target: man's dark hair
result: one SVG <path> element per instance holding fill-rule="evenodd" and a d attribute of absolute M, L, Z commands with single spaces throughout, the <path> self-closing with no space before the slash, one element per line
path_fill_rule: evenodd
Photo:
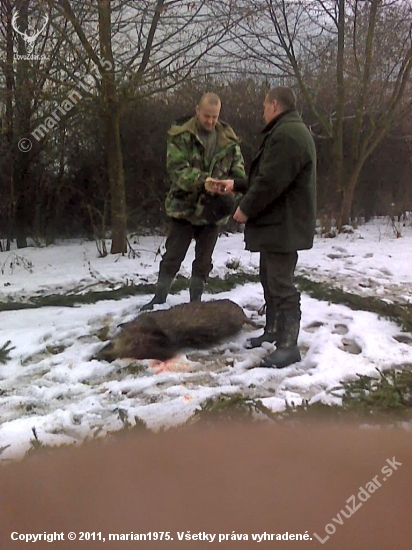
<path fill-rule="evenodd" d="M 276 100 L 279 104 L 282 110 L 288 110 L 296 108 L 296 96 L 294 92 L 291 88 L 284 86 L 278 86 L 273 88 L 268 92 L 267 97 L 268 101 L 272 102 L 272 101 Z"/>

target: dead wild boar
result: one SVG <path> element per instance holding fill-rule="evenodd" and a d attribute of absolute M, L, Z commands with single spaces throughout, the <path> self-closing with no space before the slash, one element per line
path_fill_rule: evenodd
<path fill-rule="evenodd" d="M 142 313 L 135 319 L 127 323 L 120 325 L 120 332 L 94 357 L 99 360 L 112 361 L 117 358 L 154 359 L 164 361 L 172 357 L 180 350 L 187 347 L 204 348 L 239 332 L 243 325 L 247 323 L 257 327 L 256 323 L 248 319 L 242 308 L 229 299 L 207 302 L 194 302 L 178 305 L 166 310 Z"/>

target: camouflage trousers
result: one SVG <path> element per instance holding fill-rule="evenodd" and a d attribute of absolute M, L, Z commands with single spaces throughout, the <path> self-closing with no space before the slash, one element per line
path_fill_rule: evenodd
<path fill-rule="evenodd" d="M 283 253 L 264 251 L 260 251 L 260 280 L 263 288 L 265 300 L 267 307 L 275 310 L 294 311 L 299 310 L 300 306 L 300 294 L 294 284 L 294 273 L 298 258 L 298 252 Z"/>
<path fill-rule="evenodd" d="M 170 218 L 168 234 L 167 239 L 165 244 L 166 250 L 160 263 L 159 276 L 167 276 L 174 277 L 178 272 L 193 238 L 195 239 L 195 258 L 192 264 L 192 276 L 198 277 L 205 281 L 213 267 L 212 260 L 212 256 L 217 240 L 220 228 L 216 225 L 193 225 L 186 220 Z"/>

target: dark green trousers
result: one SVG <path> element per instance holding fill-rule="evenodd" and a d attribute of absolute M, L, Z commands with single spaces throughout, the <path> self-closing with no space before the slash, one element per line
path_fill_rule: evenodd
<path fill-rule="evenodd" d="M 264 251 L 260 251 L 260 280 L 263 287 L 265 301 L 268 309 L 290 311 L 295 311 L 300 309 L 300 294 L 294 284 L 294 273 L 298 258 L 297 252 L 283 253 Z"/>
<path fill-rule="evenodd" d="M 176 275 L 185 257 L 192 240 L 195 239 L 195 258 L 192 264 L 192 276 L 200 278 L 205 281 L 213 267 L 212 260 L 212 256 L 217 240 L 220 228 L 216 225 L 192 225 L 189 221 L 170 218 L 168 234 L 167 239 L 165 244 L 166 250 L 160 263 L 159 274 L 172 277 Z"/>

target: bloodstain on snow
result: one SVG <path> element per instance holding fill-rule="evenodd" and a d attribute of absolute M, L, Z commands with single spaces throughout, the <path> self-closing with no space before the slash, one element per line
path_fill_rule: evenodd
<path fill-rule="evenodd" d="M 189 372 L 194 370 L 194 364 L 191 362 L 183 360 L 181 356 L 176 356 L 166 361 L 154 360 L 149 360 L 150 368 L 154 370 L 156 374 L 161 374 L 167 372 Z"/>

